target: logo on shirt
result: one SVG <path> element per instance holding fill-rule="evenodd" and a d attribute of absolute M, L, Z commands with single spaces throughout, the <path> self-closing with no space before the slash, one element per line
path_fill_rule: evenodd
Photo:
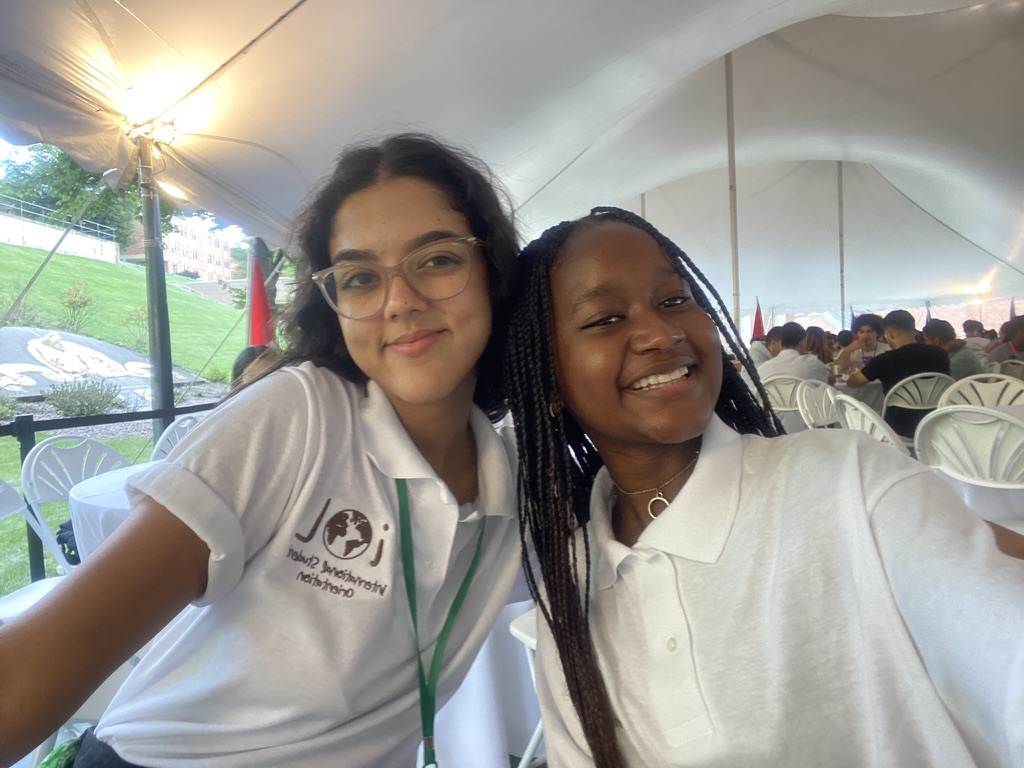
<path fill-rule="evenodd" d="M 304 548 L 289 547 L 288 558 L 301 564 L 303 568 L 296 576 L 296 580 L 319 589 L 346 597 L 354 597 L 356 587 L 383 597 L 389 586 L 374 579 L 367 579 L 353 572 L 350 568 L 333 562 L 333 558 L 342 561 L 353 561 L 361 559 L 371 548 L 375 538 L 372 524 L 364 513 L 351 508 L 329 511 L 332 499 L 327 499 L 309 530 L 304 533 L 296 533 L 294 538 L 303 544 L 309 544 L 315 540 L 323 545 L 325 553 L 322 557 L 313 552 L 307 554 Z M 367 565 L 373 569 L 380 563 L 384 546 L 384 537 L 377 539 L 374 555 Z M 383 532 L 387 532 L 390 526 L 385 522 L 381 527 Z"/>

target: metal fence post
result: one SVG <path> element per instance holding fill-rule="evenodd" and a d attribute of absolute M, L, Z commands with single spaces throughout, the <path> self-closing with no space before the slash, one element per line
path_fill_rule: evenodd
<path fill-rule="evenodd" d="M 30 575 L 31 581 L 35 582 L 45 578 L 45 566 L 43 556 L 43 545 L 37 534 L 26 522 Z M 33 418 L 31 414 L 17 415 L 14 420 L 14 434 L 19 443 L 22 466 L 28 454 L 36 444 Z"/>

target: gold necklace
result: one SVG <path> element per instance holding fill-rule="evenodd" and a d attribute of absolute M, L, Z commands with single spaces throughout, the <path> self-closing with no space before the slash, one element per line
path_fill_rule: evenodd
<path fill-rule="evenodd" d="M 625 495 L 634 496 L 655 492 L 655 496 L 648 502 L 647 509 L 649 515 L 652 520 L 657 519 L 653 511 L 653 503 L 661 501 L 667 508 L 669 505 L 669 500 L 662 494 L 662 490 L 691 468 L 696 462 L 699 456 L 700 451 L 698 450 L 690 462 L 681 470 L 663 483 L 653 488 L 630 492 L 624 490 L 613 481 L 613 484 L 617 491 Z"/>

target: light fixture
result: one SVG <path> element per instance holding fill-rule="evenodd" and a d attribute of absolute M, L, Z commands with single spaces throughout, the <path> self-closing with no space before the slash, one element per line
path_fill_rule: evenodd
<path fill-rule="evenodd" d="M 176 199 L 182 201 L 187 201 L 188 198 L 185 192 L 175 185 L 168 182 L 157 180 L 156 182 L 164 192 Z"/>

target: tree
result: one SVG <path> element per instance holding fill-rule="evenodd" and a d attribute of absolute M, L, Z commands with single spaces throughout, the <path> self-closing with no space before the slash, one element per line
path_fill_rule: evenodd
<path fill-rule="evenodd" d="M 3 176 L 0 180 L 0 193 L 54 210 L 59 220 L 75 215 L 91 191 L 100 181 L 101 176 L 83 170 L 73 159 L 54 145 L 37 144 L 28 148 L 29 159 L 20 163 L 10 157 L 3 162 Z M 136 177 L 122 199 L 116 197 L 110 189 L 104 189 L 92 203 L 86 212 L 84 218 L 112 227 L 115 231 L 115 237 L 122 250 L 133 244 L 134 221 L 141 218 L 141 198 Z M 165 233 L 171 231 L 171 217 L 180 213 L 172 198 L 160 192 L 161 227 Z"/>

